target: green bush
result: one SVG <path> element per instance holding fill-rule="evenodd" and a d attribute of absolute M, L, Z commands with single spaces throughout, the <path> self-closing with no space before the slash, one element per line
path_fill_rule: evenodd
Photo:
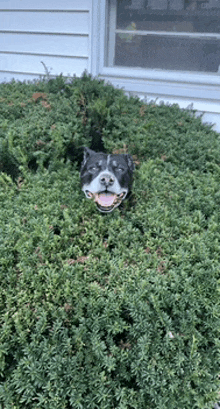
<path fill-rule="evenodd" d="M 219 191 L 220 171 L 220 137 L 191 113 L 181 110 L 177 107 L 145 105 L 137 99 L 124 97 L 123 92 L 83 75 L 67 84 L 61 77 L 54 81 L 29 84 L 19 83 L 1 84 L 0 115 L 0 200 L 1 204 L 0 225 L 1 330 L 0 335 L 0 404 L 2 409 L 193 409 L 211 409 L 219 397 L 220 307 L 219 299 L 220 259 L 220 195 Z M 104 215 L 97 212 L 95 205 L 84 197 L 80 189 L 78 163 L 82 146 L 99 146 L 101 135 L 108 152 L 128 149 L 137 162 L 131 199 L 111 214 Z M 68 160 L 69 156 L 76 159 L 75 164 Z"/>

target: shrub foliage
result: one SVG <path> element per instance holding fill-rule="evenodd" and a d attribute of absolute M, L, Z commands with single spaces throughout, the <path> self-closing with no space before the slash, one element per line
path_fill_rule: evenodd
<path fill-rule="evenodd" d="M 146 105 L 134 98 L 127 99 L 121 91 L 85 75 L 66 84 L 62 77 L 48 82 L 1 84 L 0 115 L 0 233 L 1 322 L 0 343 L 0 406 L 5 409 L 174 409 L 211 408 L 219 395 L 220 307 L 219 303 L 220 253 L 220 195 L 219 191 L 220 171 L 220 137 L 190 112 L 182 111 L 177 107 Z M 80 189 L 78 164 L 84 145 L 99 149 L 102 145 L 108 151 L 133 153 L 137 165 L 131 199 L 111 214 L 103 215 L 98 213 L 93 203 L 85 199 Z"/>

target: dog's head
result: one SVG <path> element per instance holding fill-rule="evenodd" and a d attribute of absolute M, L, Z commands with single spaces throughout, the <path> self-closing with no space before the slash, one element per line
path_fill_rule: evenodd
<path fill-rule="evenodd" d="M 88 148 L 84 148 L 84 158 L 81 167 L 81 174 L 80 172 L 82 190 L 83 190 L 87 198 L 94 200 L 99 210 L 100 211 L 105 213 L 110 212 L 118 206 L 124 200 L 128 193 L 132 183 L 132 177 L 134 168 L 134 164 L 131 156 L 127 154 L 113 154 L 97 153 Z"/>

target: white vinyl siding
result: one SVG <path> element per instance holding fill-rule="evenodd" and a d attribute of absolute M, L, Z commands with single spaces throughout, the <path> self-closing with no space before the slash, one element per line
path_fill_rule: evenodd
<path fill-rule="evenodd" d="M 91 0 L 70 0 L 65 2 L 46 0 L 37 2 L 32 0 L 12 0 L 8 1 L 2 0 L 0 2 L 0 81 L 9 80 L 12 78 L 19 79 L 30 79 L 45 75 L 45 70 L 43 62 L 52 76 L 61 74 L 66 75 L 81 75 L 84 70 L 90 71 L 91 27 Z"/>
<path fill-rule="evenodd" d="M 89 10 L 91 4 L 91 0 L 63 0 L 65 1 L 59 0 L 39 0 L 35 1 L 31 0 L 0 0 L 0 8 L 7 10 L 74 10 Z"/>
<path fill-rule="evenodd" d="M 57 56 L 69 56 L 74 55 L 81 58 L 88 58 L 88 53 L 89 39 L 88 35 L 81 36 L 75 35 L 65 35 L 65 36 L 57 34 L 49 35 L 51 34 L 41 34 L 41 35 L 30 33 L 2 33 L 1 36 L 1 44 L 0 48 L 2 53 L 7 53 L 34 54 L 47 55 L 50 51 L 50 55 Z"/>
<path fill-rule="evenodd" d="M 18 11 L 1 11 L 0 18 L 0 25 L 1 31 L 9 32 L 11 31 L 16 32 L 45 33 L 76 34 L 85 35 L 89 35 L 89 13 L 86 11 L 81 10 L 81 11 L 76 10 L 70 11 L 46 11 L 48 10 L 41 11 L 37 10 L 33 11 L 16 10 Z"/>

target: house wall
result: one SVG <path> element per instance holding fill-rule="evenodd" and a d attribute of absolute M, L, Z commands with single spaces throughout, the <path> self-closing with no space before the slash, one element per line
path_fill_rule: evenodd
<path fill-rule="evenodd" d="M 46 74 L 44 63 L 51 75 L 81 75 L 84 70 L 91 71 L 91 61 L 90 56 L 91 44 L 91 0 L 66 0 L 62 2 L 57 0 L 0 0 L 0 81 L 8 81 L 14 78 L 20 80 L 26 80 L 35 78 Z"/>

